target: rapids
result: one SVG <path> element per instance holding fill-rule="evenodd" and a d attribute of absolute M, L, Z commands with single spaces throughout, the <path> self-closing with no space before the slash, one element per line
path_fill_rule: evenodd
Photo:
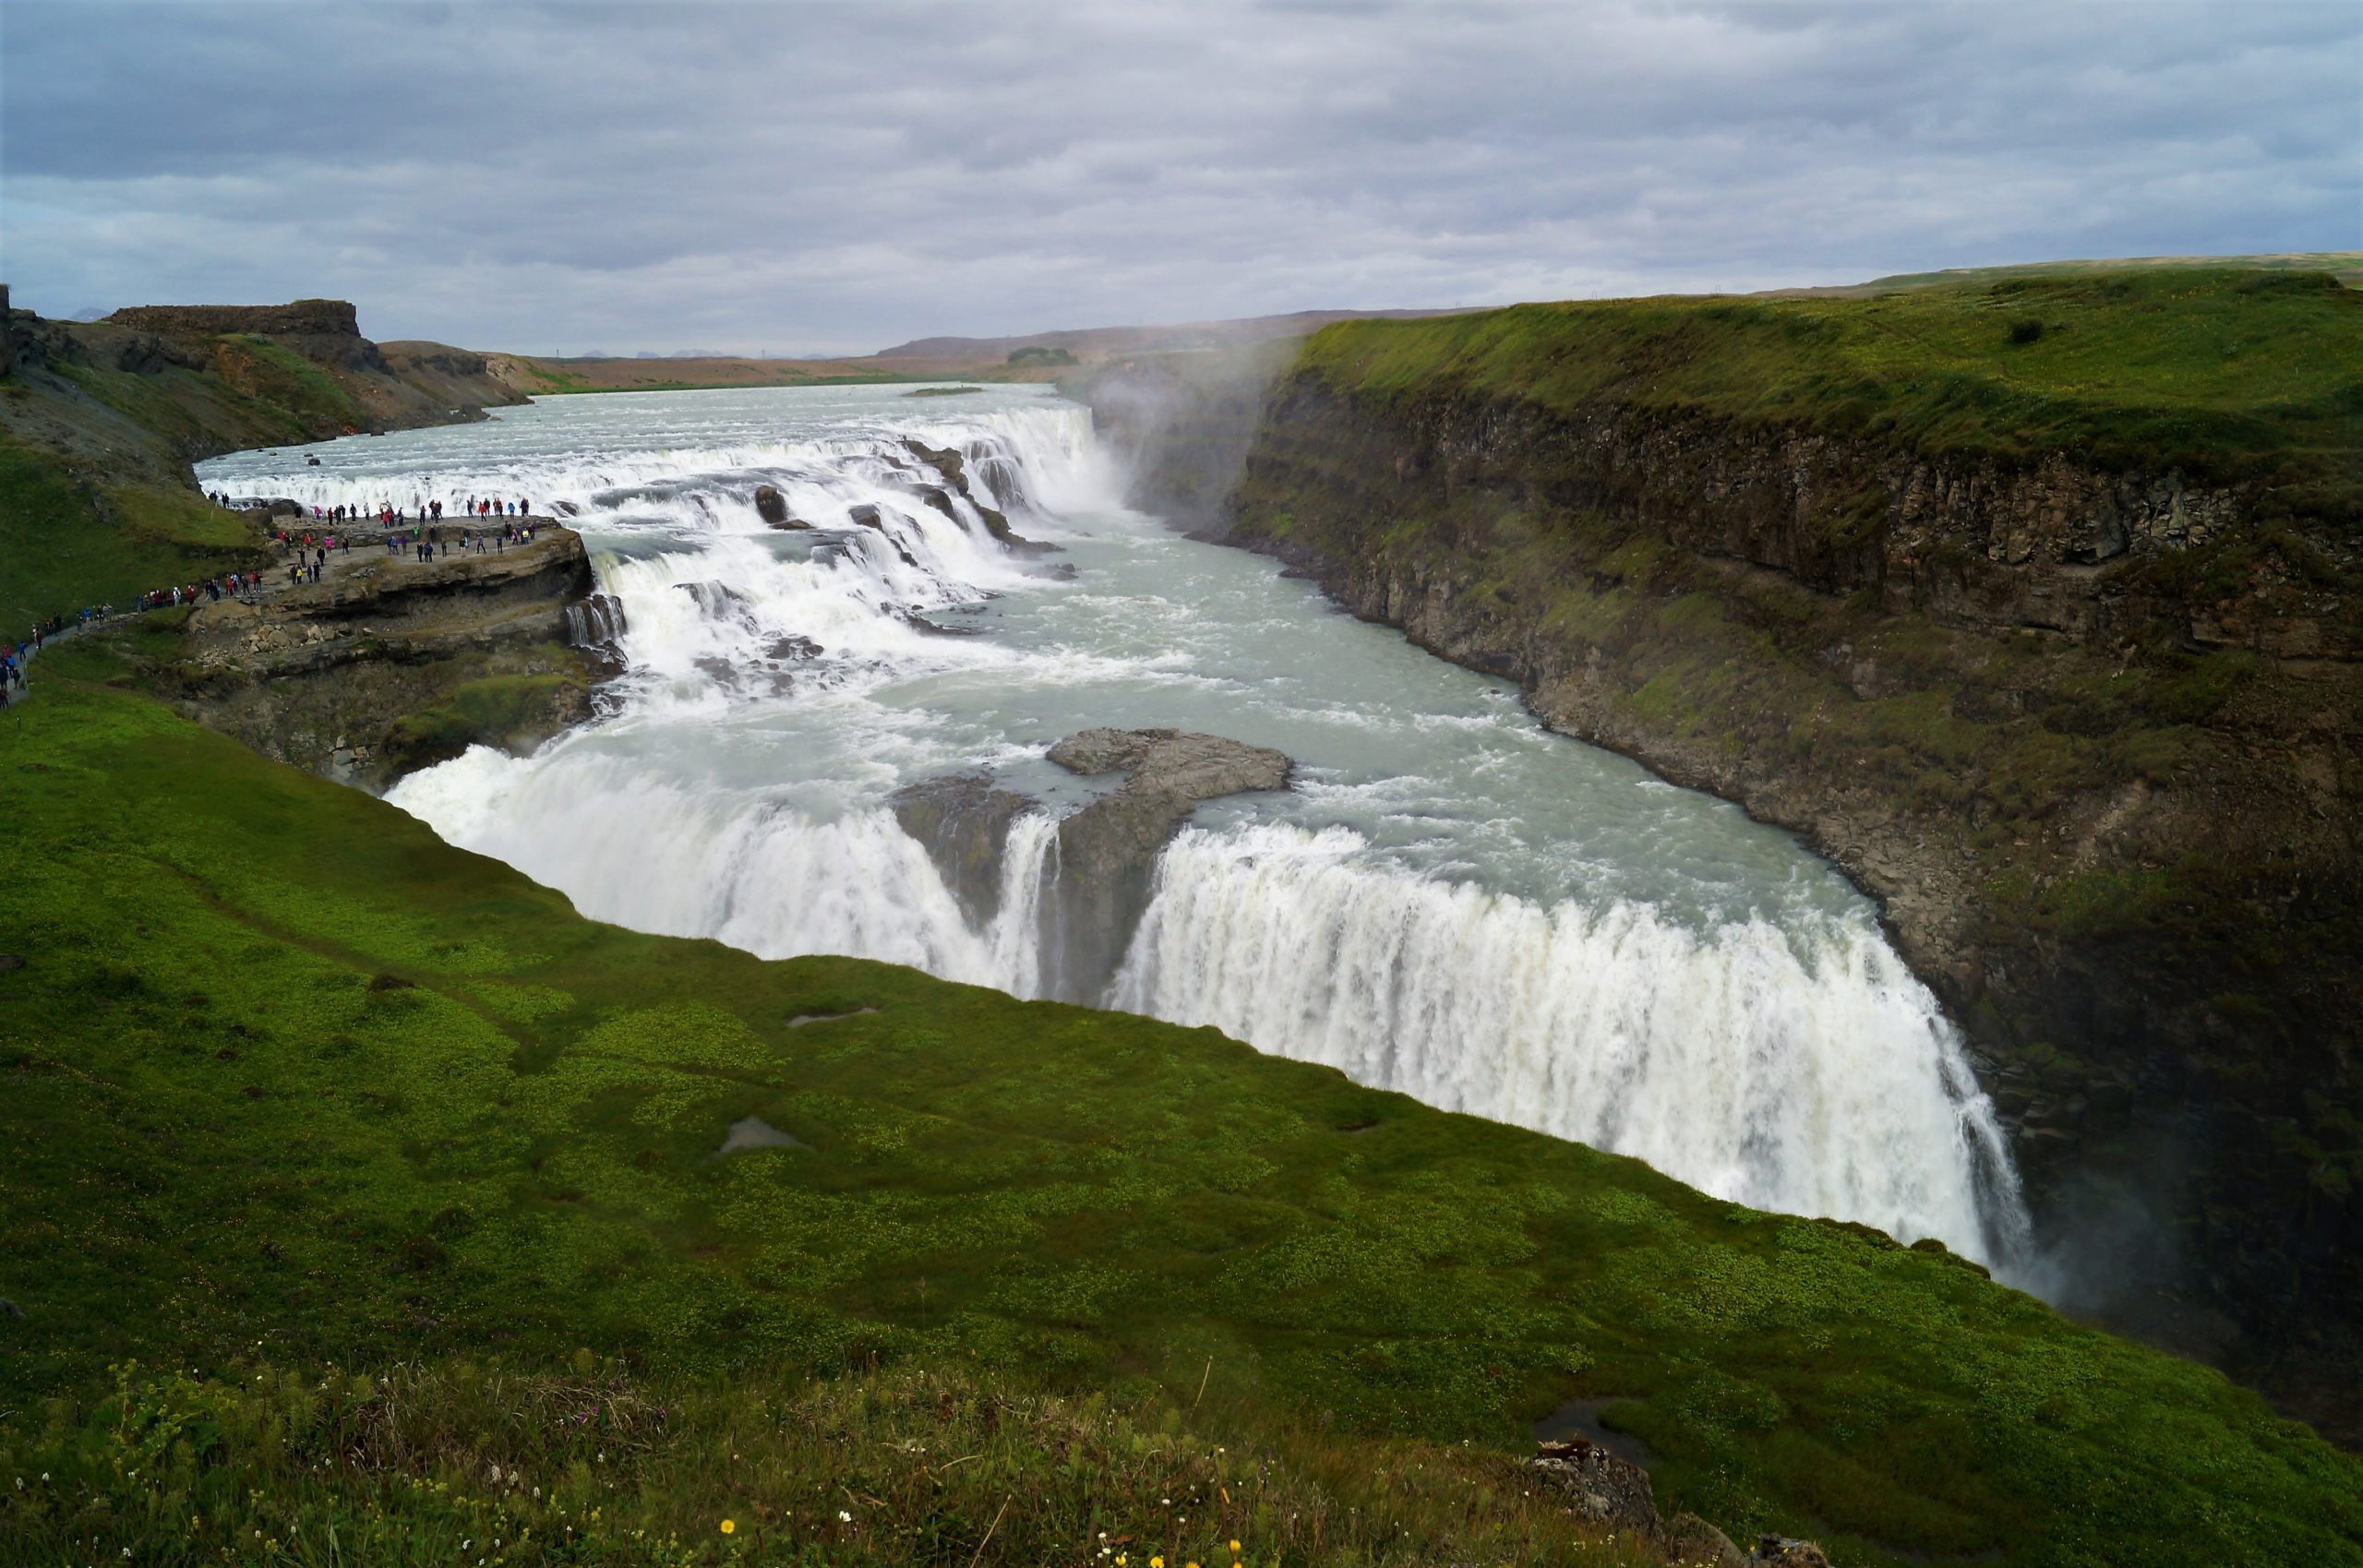
<path fill-rule="evenodd" d="M 1113 977 L 1077 999 L 1202 1024 L 1426 1101 L 1629 1153 L 1705 1191 L 1760 1207 L 1860 1220 L 2009 1268 L 2027 1228 L 2005 1142 L 1950 1023 L 1887 944 L 1869 903 L 1789 836 L 1609 754 L 1541 731 L 1506 685 L 1449 665 L 1337 612 L 1265 559 L 1183 538 L 1120 505 L 1121 484 L 1083 409 L 1033 387 L 911 402 L 897 389 L 836 388 L 567 397 L 498 413 L 489 423 L 222 458 L 200 467 L 207 486 L 327 506 L 503 495 L 566 514 L 591 546 L 605 602 L 579 622 L 624 658 L 606 717 L 522 759 L 482 748 L 403 781 L 390 796 L 456 844 L 498 856 L 569 894 L 585 914 L 650 931 L 713 937 L 763 955 L 858 953 L 1033 997 L 1061 988 L 1055 814 L 1103 786 L 1052 769 L 1042 749 L 1079 727 L 1168 724 L 1278 748 L 1300 763 L 1295 791 L 1207 803 L 1157 862 L 1149 904 Z M 1044 805 L 1013 824 L 991 910 L 974 918 L 887 804 L 903 784 L 978 769 Z M 909 441 L 961 452 L 970 493 L 1060 555 L 1017 555 Z M 766 527 L 753 497 L 767 483 L 810 531 Z"/>

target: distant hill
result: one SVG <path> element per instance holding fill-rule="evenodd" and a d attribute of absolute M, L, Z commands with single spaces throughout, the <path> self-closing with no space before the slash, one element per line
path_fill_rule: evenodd
<path fill-rule="evenodd" d="M 1305 336 L 1333 322 L 1354 319 L 1409 319 L 1453 313 L 1445 309 L 1406 309 L 1372 311 L 1313 310 L 1257 317 L 1166 325 L 1109 327 L 1054 330 L 1010 337 L 975 338 L 947 336 L 918 339 L 879 351 L 872 359 L 1002 358 L 1026 348 L 1065 349 L 1083 361 L 1118 353 L 1217 347 Z"/>
<path fill-rule="evenodd" d="M 2363 287 L 2363 250 L 2276 253 L 2223 257 L 2189 256 L 2105 259 L 2068 259 L 1890 275 L 1856 284 L 1805 286 L 1762 291 L 1764 297 L 1859 297 L 1982 281 L 1996 281 L 2020 278 L 2071 276 L 2109 271 L 2187 269 L 2328 272 L 2351 287 Z"/>

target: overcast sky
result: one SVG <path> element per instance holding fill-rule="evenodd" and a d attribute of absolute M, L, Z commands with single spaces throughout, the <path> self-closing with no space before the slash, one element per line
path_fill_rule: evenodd
<path fill-rule="evenodd" d="M 2062 257 L 2363 247 L 2363 7 L 2354 1 L 1751 4 L 150 4 L 7 0 L 0 7 L 0 269 L 23 305 L 57 315 L 138 303 L 353 298 L 366 333 L 538 353 L 710 347 L 740 352 L 867 352 L 906 338 L 1276 313 L 1849 281 L 1890 272 Z"/>

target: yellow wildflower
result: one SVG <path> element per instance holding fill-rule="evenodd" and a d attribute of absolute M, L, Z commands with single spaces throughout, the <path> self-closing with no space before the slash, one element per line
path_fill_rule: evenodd
<path fill-rule="evenodd" d="M 724 1518 L 719 1525 L 720 1534 L 728 1535 L 735 1533 L 735 1521 L 730 1518 Z"/>

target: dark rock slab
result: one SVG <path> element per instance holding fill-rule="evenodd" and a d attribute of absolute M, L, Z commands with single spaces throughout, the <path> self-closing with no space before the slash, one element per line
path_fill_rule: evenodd
<path fill-rule="evenodd" d="M 1152 870 L 1158 853 L 1200 801 L 1240 793 L 1288 788 L 1293 765 L 1286 754 L 1217 736 L 1163 729 L 1122 730 L 1094 728 L 1068 736 L 1050 748 L 1049 760 L 1079 775 L 1125 772 L 1122 785 L 1061 822 L 1056 991 L 1074 999 L 1097 1000 L 1111 978 L 1148 900 Z"/>
<path fill-rule="evenodd" d="M 924 846 L 972 926 L 983 927 L 999 910 L 1003 855 L 1013 821 L 1037 804 L 1024 796 L 997 787 L 989 776 L 980 772 L 951 775 L 922 781 L 898 791 L 889 801 L 904 831 Z"/>

